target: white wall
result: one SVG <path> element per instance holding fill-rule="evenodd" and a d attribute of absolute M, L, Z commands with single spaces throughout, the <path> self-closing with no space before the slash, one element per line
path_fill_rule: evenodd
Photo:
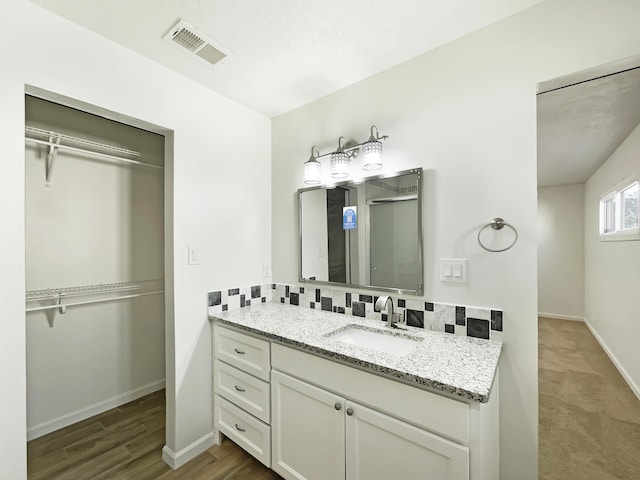
<path fill-rule="evenodd" d="M 542 315 L 546 314 L 555 318 L 584 319 L 584 184 L 538 188 L 538 312 Z"/>
<path fill-rule="evenodd" d="M 615 151 L 612 155 L 586 183 L 585 192 L 585 230 L 586 320 L 626 378 L 640 399 L 640 353 L 638 347 L 638 319 L 640 306 L 640 241 L 603 242 L 599 238 L 599 201 L 602 195 L 607 193 L 630 174 L 636 174 L 640 169 L 640 126 L 638 126 Z"/>
<path fill-rule="evenodd" d="M 140 56 L 23 0 L 6 0 L 3 5 L 13 19 L 1 30 L 0 121 L 0 143 L 4 146 L 0 168 L 0 215 L 2 219 L 0 259 L 0 303 L 3 313 L 3 331 L 0 337 L 0 375 L 3 385 L 3 397 L 0 415 L 0 478 L 26 479 L 25 323 L 24 302 L 25 275 L 24 194 L 24 84 L 36 86 L 172 129 L 175 133 L 173 166 L 169 165 L 167 174 L 173 177 L 173 202 L 166 210 L 173 215 L 174 234 L 172 239 L 175 264 L 167 266 L 167 274 L 174 270 L 174 290 L 168 292 L 168 299 L 175 298 L 175 309 L 168 312 L 167 339 L 167 445 L 172 452 L 178 453 L 201 438 L 206 445 L 212 429 L 211 403 L 210 326 L 207 317 L 206 293 L 219 286 L 262 284 L 262 263 L 270 260 L 270 120 Z M 187 266 L 187 247 L 190 243 L 201 247 L 202 262 L 200 266 Z"/>
<path fill-rule="evenodd" d="M 384 145 L 387 171 L 421 167 L 427 170 L 425 177 L 425 300 L 501 308 L 505 310 L 503 358 L 501 362 L 500 415 L 501 479 L 537 480 L 537 388 L 536 83 L 638 53 L 640 42 L 640 30 L 635 19 L 640 17 L 640 2 L 633 0 L 615 2 L 560 0 L 550 1 L 277 118 L 273 120 L 272 176 L 274 281 L 293 284 L 297 280 L 296 189 L 302 187 L 303 165 L 310 145 L 317 145 L 323 153 L 330 151 L 340 135 L 361 140 L 367 137 L 371 123 L 391 137 Z M 513 223 L 521 235 L 513 249 L 496 255 L 483 251 L 476 242 L 477 230 L 498 215 Z M 468 282 L 464 285 L 446 285 L 438 282 L 438 259 L 442 257 L 464 257 L 469 259 Z"/>

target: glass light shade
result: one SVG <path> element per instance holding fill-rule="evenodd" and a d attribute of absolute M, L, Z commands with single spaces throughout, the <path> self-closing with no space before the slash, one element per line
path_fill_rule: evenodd
<path fill-rule="evenodd" d="M 321 182 L 321 166 L 320 162 L 314 159 L 311 159 L 304 163 L 304 183 L 308 185 L 319 185 Z"/>
<path fill-rule="evenodd" d="M 382 168 L 383 164 L 382 147 L 382 142 L 375 140 L 370 140 L 361 145 L 360 153 L 362 156 L 362 166 L 363 170 L 376 170 Z"/>
<path fill-rule="evenodd" d="M 347 178 L 349 174 L 349 158 L 346 152 L 339 151 L 332 154 L 330 161 L 330 173 L 332 178 L 336 179 L 340 179 Z"/>

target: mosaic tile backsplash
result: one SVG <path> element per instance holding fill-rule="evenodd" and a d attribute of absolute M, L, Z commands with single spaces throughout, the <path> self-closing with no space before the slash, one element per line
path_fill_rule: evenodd
<path fill-rule="evenodd" d="M 386 314 L 374 311 L 374 305 L 379 295 L 365 294 L 355 291 L 334 290 L 326 288 L 311 288 L 305 286 L 278 284 L 267 284 L 247 287 L 241 287 L 209 292 L 208 297 L 208 315 L 252 305 L 253 304 L 274 301 L 302 307 L 323 310 L 370 319 L 376 321 L 386 321 Z M 407 325 L 432 330 L 487 339 L 502 340 L 503 322 L 503 310 L 430 302 L 414 298 L 401 298 L 392 296 L 395 312 L 405 319 Z"/>
<path fill-rule="evenodd" d="M 266 284 L 247 287 L 240 287 L 208 292 L 208 314 L 212 315 L 223 311 L 232 310 L 259 303 L 272 302 L 273 284 Z"/>

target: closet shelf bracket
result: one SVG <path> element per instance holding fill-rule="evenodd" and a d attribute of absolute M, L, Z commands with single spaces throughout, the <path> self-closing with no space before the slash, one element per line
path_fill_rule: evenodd
<path fill-rule="evenodd" d="M 58 148 L 60 144 L 61 138 L 60 136 L 55 136 L 52 132 L 49 136 L 49 150 L 47 156 L 46 167 L 46 182 L 50 183 L 51 176 L 52 174 Z"/>
<path fill-rule="evenodd" d="M 58 310 L 60 314 L 66 314 L 66 305 L 63 305 L 62 302 L 63 295 L 62 294 L 57 296 L 56 302 L 58 306 Z"/>

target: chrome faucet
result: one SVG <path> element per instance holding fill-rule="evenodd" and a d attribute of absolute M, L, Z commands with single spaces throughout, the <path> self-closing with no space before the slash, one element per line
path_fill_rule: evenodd
<path fill-rule="evenodd" d="M 374 306 L 374 311 L 380 311 L 385 310 L 387 315 L 387 325 L 392 328 L 399 328 L 397 324 L 398 322 L 398 315 L 393 313 L 393 302 L 390 296 L 386 295 L 378 298 Z"/>

